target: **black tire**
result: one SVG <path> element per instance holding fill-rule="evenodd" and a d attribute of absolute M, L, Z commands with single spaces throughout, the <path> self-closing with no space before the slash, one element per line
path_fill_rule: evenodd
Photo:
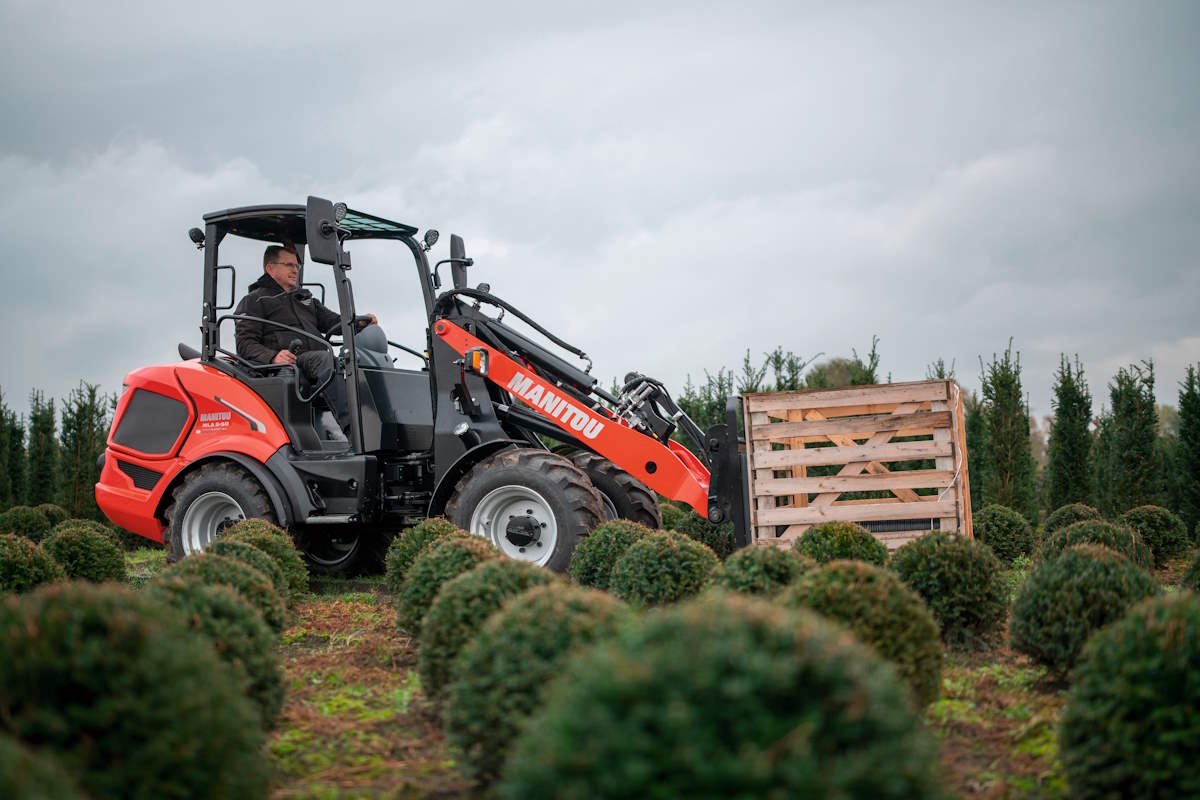
<path fill-rule="evenodd" d="M 566 458 L 541 449 L 516 448 L 498 452 L 476 464 L 459 482 L 445 509 L 448 519 L 463 529 L 487 538 L 510 557 L 539 564 L 557 572 L 566 572 L 575 547 L 602 519 L 602 503 L 598 493 L 585 474 Z M 503 517 L 503 510 L 511 506 L 516 510 L 528 504 L 528 519 L 519 513 L 506 515 L 508 519 L 482 518 L 491 508 Z M 553 532 L 553 541 L 548 543 L 542 538 Z M 529 495 L 530 501 L 520 499 L 523 493 Z M 514 530 L 513 524 L 527 528 Z M 523 537 L 534 539 L 522 544 Z M 498 527 L 505 524 L 503 533 Z"/>
<path fill-rule="evenodd" d="M 371 529 L 352 526 L 314 526 L 296 531 L 294 538 L 312 574 L 343 578 L 382 573 L 387 549 L 395 534 Z"/>
<path fill-rule="evenodd" d="M 631 475 L 602 456 L 583 450 L 571 456 L 572 462 L 586 474 L 601 496 L 605 521 L 615 518 L 624 519 L 640 523 L 655 530 L 662 527 L 661 513 L 655 493 Z"/>
<path fill-rule="evenodd" d="M 276 519 L 268 496 L 257 480 L 238 465 L 228 462 L 207 463 L 187 474 L 182 481 L 172 492 L 172 501 L 164 512 L 168 525 L 168 545 L 167 562 L 172 563 L 200 551 L 226 527 L 241 519 L 261 518 L 274 523 Z M 214 513 L 206 515 L 201 513 L 210 506 Z M 190 531 L 184 532 L 185 519 Z M 189 511 L 193 512 L 194 518 L 189 520 Z M 222 513 L 222 505 L 229 513 Z"/>

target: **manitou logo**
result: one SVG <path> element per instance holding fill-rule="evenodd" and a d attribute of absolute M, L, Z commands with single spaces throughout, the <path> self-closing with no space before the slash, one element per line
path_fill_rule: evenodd
<path fill-rule="evenodd" d="M 207 413 L 202 413 L 199 418 L 201 423 L 210 422 L 229 421 L 231 418 L 231 412 L 211 412 Z"/>
<path fill-rule="evenodd" d="M 546 414 L 571 427 L 574 431 L 581 432 L 585 438 L 593 439 L 604 429 L 604 423 L 540 385 L 534 384 L 533 379 L 518 371 L 507 385 L 507 390 L 513 394 L 520 397 L 532 407 L 540 409 Z"/>

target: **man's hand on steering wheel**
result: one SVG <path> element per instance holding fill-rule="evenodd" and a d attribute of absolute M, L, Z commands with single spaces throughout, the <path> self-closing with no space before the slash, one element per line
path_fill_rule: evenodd
<path fill-rule="evenodd" d="M 358 326 L 358 330 L 362 330 L 369 325 L 374 324 L 378 324 L 378 320 L 374 314 L 369 313 L 364 315 L 360 315 L 355 318 L 355 321 Z"/>

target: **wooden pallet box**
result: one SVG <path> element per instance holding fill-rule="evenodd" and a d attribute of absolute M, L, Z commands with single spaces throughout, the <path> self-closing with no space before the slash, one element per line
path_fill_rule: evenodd
<path fill-rule="evenodd" d="M 973 538 L 962 392 L 954 381 L 940 380 L 834 389 L 750 394 L 743 396 L 751 509 L 752 544 L 789 546 L 803 531 L 817 523 L 834 520 L 862 524 L 891 550 L 931 530 L 953 531 Z"/>

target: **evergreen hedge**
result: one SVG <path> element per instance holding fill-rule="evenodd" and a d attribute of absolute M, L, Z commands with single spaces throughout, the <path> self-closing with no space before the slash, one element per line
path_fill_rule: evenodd
<path fill-rule="evenodd" d="M 34 753 L 10 736 L 0 735 L 0 798 L 7 800 L 74 800 L 82 797 L 72 780 L 52 756 L 45 753 Z"/>
<path fill-rule="evenodd" d="M 49 520 L 44 512 L 36 508 L 25 506 L 15 506 L 0 514 L 0 533 L 5 533 L 23 536 L 39 544 L 49 534 L 51 527 Z"/>
<path fill-rule="evenodd" d="M 1126 525 L 1107 522 L 1100 520 L 1085 520 L 1056 531 L 1044 539 L 1038 549 L 1036 555 L 1038 560 L 1052 560 L 1068 548 L 1078 544 L 1097 544 L 1110 548 L 1143 569 L 1149 570 L 1154 568 L 1154 554 L 1134 530 Z"/>
<path fill-rule="evenodd" d="M 98 532 L 88 527 L 74 527 L 68 525 L 57 529 L 43 540 L 43 548 L 63 569 L 69 578 L 96 582 L 107 581 L 124 581 L 126 574 L 126 566 L 124 554 L 109 535 Z"/>
<path fill-rule="evenodd" d="M 418 639 L 423 621 L 438 592 L 445 583 L 485 561 L 500 558 L 501 554 L 492 544 L 481 537 L 473 536 L 464 537 L 446 536 L 423 550 L 409 569 L 396 597 L 397 619 L 398 630 Z"/>
<path fill-rule="evenodd" d="M 36 510 L 41 511 L 46 517 L 52 528 L 57 525 L 67 520 L 70 516 L 66 510 L 57 504 L 51 503 L 43 503 L 35 506 Z"/>
<path fill-rule="evenodd" d="M 637 522 L 619 519 L 601 523 L 586 537 L 581 540 L 572 554 L 568 572 L 571 578 L 580 585 L 603 590 L 609 589 L 613 566 L 633 543 L 652 533 L 651 529 Z"/>
<path fill-rule="evenodd" d="M 893 554 L 891 565 L 903 582 L 921 596 L 939 624 L 942 639 L 947 645 L 971 647 L 988 644 L 998 638 L 1008 610 L 1008 593 L 1001 576 L 1001 564 L 988 546 L 958 534 L 933 532 L 907 543 Z"/>
<path fill-rule="evenodd" d="M 54 583 L 25 595 L 0 599 L 0 709 L 0 732 L 14 736 L 39 752 L 56 757 L 65 771 L 74 776 L 85 796 L 153 800 L 164 798 L 264 798 L 269 778 L 269 763 L 262 755 L 264 737 L 254 705 L 243 695 L 240 679 L 205 639 L 186 629 L 175 614 L 146 595 L 117 584 Z"/>
<path fill-rule="evenodd" d="M 1123 522 L 1135 531 L 1152 551 L 1156 567 L 1162 567 L 1170 560 L 1186 553 L 1190 543 L 1186 526 L 1181 518 L 1166 509 L 1156 505 L 1143 505 L 1127 511 L 1121 518 Z"/>
<path fill-rule="evenodd" d="M 1062 717 L 1058 745 L 1072 797 L 1181 798 L 1200 797 L 1200 697 L 1200 596 L 1185 593 L 1144 601 L 1088 641 L 1076 667 Z"/>
<path fill-rule="evenodd" d="M 277 561 L 261 549 L 244 541 L 220 537 L 204 551 L 210 554 L 230 557 L 261 572 L 270 579 L 272 585 L 282 598 L 287 599 L 290 587 L 283 570 Z"/>
<path fill-rule="evenodd" d="M 863 642 L 896 666 L 898 672 L 911 688 L 918 707 L 925 707 L 938 697 L 944 655 L 936 622 L 923 601 L 896 576 L 880 567 L 859 561 L 833 561 L 806 572 L 780 595 L 779 601 L 789 608 L 807 608 L 847 627 Z"/>
<path fill-rule="evenodd" d="M 1004 565 L 1011 565 L 1017 557 L 1032 555 L 1036 542 L 1032 525 L 1019 513 L 1004 506 L 993 504 L 985 507 L 973 515 L 973 527 L 975 538 L 989 546 Z"/>
<path fill-rule="evenodd" d="M 704 589 L 720 566 L 717 556 L 710 548 L 678 532 L 662 531 L 645 536 L 629 546 L 613 567 L 609 590 L 635 608 L 668 604 L 694 596 Z"/>
<path fill-rule="evenodd" d="M 770 596 L 792 583 L 803 574 L 816 566 L 814 560 L 795 551 L 773 546 L 750 546 L 737 551 L 726 560 L 720 573 L 715 576 L 714 582 L 726 589 L 752 595 Z"/>
<path fill-rule="evenodd" d="M 1181 588 L 1195 592 L 1200 593 L 1200 551 L 1197 551 L 1189 568 L 1182 577 Z"/>
<path fill-rule="evenodd" d="M 532 587 L 548 584 L 560 579 L 555 573 L 525 562 L 506 559 L 491 559 L 446 582 L 438 592 L 422 623 L 418 667 L 422 687 L 428 698 L 437 703 L 444 699 L 445 688 L 455 679 L 455 658 L 474 636 L 490 615 L 498 610 L 504 602 Z"/>
<path fill-rule="evenodd" d="M 293 599 L 308 592 L 308 569 L 302 557 L 288 533 L 274 524 L 262 519 L 252 519 L 239 522 L 231 526 L 221 535 L 222 539 L 242 542 L 255 546 L 274 559 L 282 570 L 287 581 L 287 589 L 284 595 L 285 599 Z"/>
<path fill-rule="evenodd" d="M 399 591 L 412 564 L 428 544 L 444 536 L 455 535 L 470 535 L 443 517 L 430 517 L 415 525 L 400 532 L 391 542 L 385 558 L 386 585 L 393 595 Z"/>
<path fill-rule="evenodd" d="M 1093 544 L 1071 546 L 1056 558 L 1038 563 L 1020 589 L 1014 602 L 1010 627 L 1011 646 L 1054 671 L 1065 673 L 1071 669 L 1088 638 L 1106 625 L 1120 618 L 1130 606 L 1159 592 L 1161 588 L 1152 576 L 1109 548 Z"/>
<path fill-rule="evenodd" d="M 523 725 L 503 772 L 498 794 L 511 800 L 550 798 L 798 797 L 811 798 L 942 798 L 936 744 L 913 711 L 907 690 L 890 666 L 842 629 L 808 612 L 787 610 L 754 598 L 715 591 L 698 601 L 646 615 L 605 640 L 571 657 L 558 680 L 548 690 L 543 707 Z"/>
<path fill-rule="evenodd" d="M 1081 521 L 1102 519 L 1098 510 L 1091 506 L 1081 503 L 1073 503 L 1059 507 L 1048 515 L 1043 525 L 1043 536 Z"/>
<path fill-rule="evenodd" d="M 37 544 L 24 537 L 11 534 L 0 534 L 0 593 L 23 593 L 43 584 L 66 578 L 66 574 L 59 564 Z"/>
<path fill-rule="evenodd" d="M 706 546 L 722 561 L 735 551 L 734 531 L 732 523 L 713 524 L 692 510 L 683 510 L 683 516 L 675 525 L 674 530 L 687 536 L 697 542 Z"/>
<path fill-rule="evenodd" d="M 444 718 L 447 740 L 462 752 L 462 765 L 469 776 L 486 784 L 495 780 L 524 721 L 541 706 L 546 688 L 559 675 L 570 653 L 615 633 L 632 616 L 626 604 L 602 592 L 556 582 L 531 589 L 509 600 L 485 621 L 477 635 L 462 650 L 455 662 L 455 679 L 448 689 Z"/>
<path fill-rule="evenodd" d="M 283 631 L 285 619 L 285 604 L 266 575 L 250 566 L 227 556 L 205 553 L 201 553 L 183 559 L 168 568 L 163 574 L 167 577 L 178 577 L 212 585 L 226 585 L 232 588 L 257 609 L 270 629 L 277 634 Z"/>
<path fill-rule="evenodd" d="M 888 554 L 886 547 L 864 528 L 854 523 L 831 521 L 812 526 L 797 539 L 793 546 L 795 550 L 819 563 L 826 563 L 836 560 L 859 560 L 882 566 L 887 564 Z"/>
<path fill-rule="evenodd" d="M 672 502 L 662 502 L 659 504 L 663 530 L 678 530 L 679 526 L 683 525 L 687 515 L 687 513 Z"/>

